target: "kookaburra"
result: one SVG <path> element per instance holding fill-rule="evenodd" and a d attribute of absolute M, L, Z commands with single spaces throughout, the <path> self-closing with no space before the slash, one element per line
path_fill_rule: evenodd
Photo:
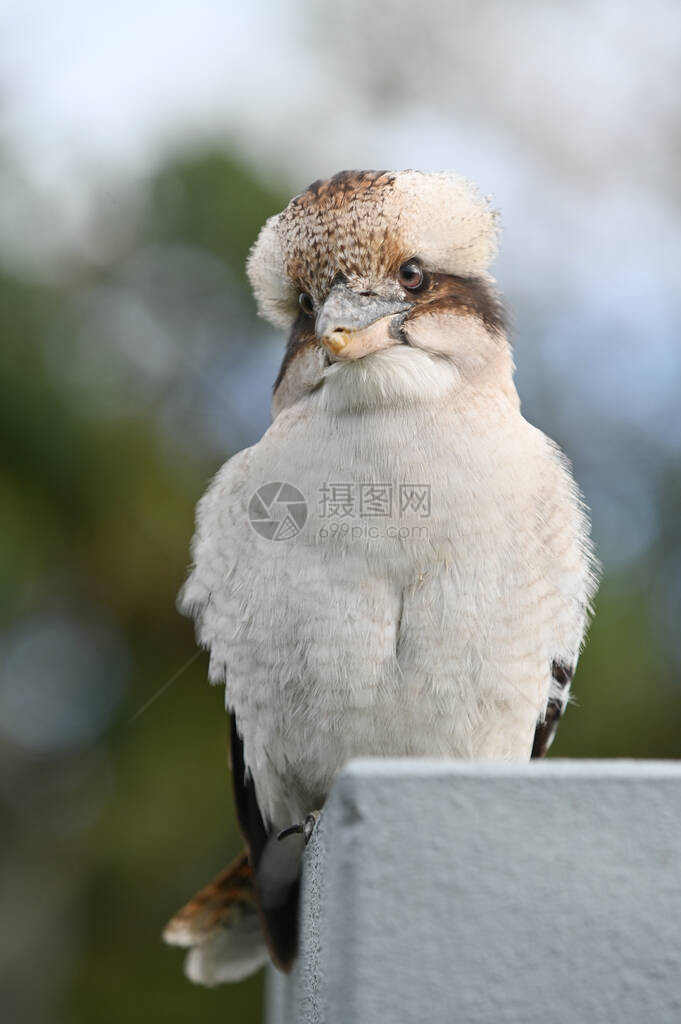
<path fill-rule="evenodd" d="M 190 978 L 209 985 L 246 976 L 271 956 L 285 970 L 295 956 L 300 858 L 307 835 L 340 767 L 356 756 L 525 760 L 545 754 L 567 702 L 597 577 L 587 514 L 565 458 L 553 442 L 523 418 L 513 379 L 513 364 L 503 310 L 488 269 L 497 249 L 497 215 L 470 183 L 450 173 L 350 171 L 315 183 L 265 224 L 249 256 L 248 272 L 261 314 L 289 335 L 274 391 L 272 424 L 259 443 L 237 454 L 221 468 L 198 506 L 192 571 L 180 597 L 180 609 L 195 618 L 199 643 L 210 651 L 210 680 L 224 685 L 232 732 L 232 764 L 237 813 L 247 850 L 179 912 L 165 929 L 166 941 L 191 948 L 186 965 Z"/>

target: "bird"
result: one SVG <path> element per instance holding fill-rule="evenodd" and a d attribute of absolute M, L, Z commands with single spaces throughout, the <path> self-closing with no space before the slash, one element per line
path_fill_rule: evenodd
<path fill-rule="evenodd" d="M 507 316 L 490 267 L 499 247 L 499 214 L 473 184 L 455 173 L 410 171 L 345 171 L 311 185 L 265 223 L 249 255 L 247 271 L 260 314 L 288 336 L 273 392 L 271 425 L 258 442 L 225 462 L 198 504 L 190 574 L 179 596 L 179 610 L 195 619 L 198 644 L 209 651 L 210 682 L 223 685 L 230 722 L 233 789 L 245 851 L 171 919 L 164 932 L 165 941 L 189 949 L 184 968 L 192 980 L 209 985 L 241 979 L 271 960 L 288 971 L 296 957 L 301 858 L 337 773 L 352 757 L 416 757 L 523 762 L 546 754 L 566 707 L 599 578 L 588 513 L 567 459 L 557 445 L 522 416 Z"/>

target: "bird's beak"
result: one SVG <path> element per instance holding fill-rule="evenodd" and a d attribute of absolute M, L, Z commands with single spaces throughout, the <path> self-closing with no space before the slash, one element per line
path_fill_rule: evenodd
<path fill-rule="evenodd" d="M 337 283 L 332 288 L 318 314 L 316 321 L 316 335 L 333 360 L 353 360 L 396 344 L 399 340 L 394 318 L 410 308 L 410 303 L 397 300 L 387 300 L 375 295 L 356 292 L 344 283 Z"/>

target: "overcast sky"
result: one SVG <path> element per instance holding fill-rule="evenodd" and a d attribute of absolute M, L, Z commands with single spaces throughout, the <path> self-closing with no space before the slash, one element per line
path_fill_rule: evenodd
<path fill-rule="evenodd" d="M 681 445 L 677 398 L 681 377 L 681 347 L 678 342 L 681 296 L 681 93 L 678 87 L 678 56 L 681 51 L 681 7 L 673 0 L 650 0 L 644 5 L 606 0 L 558 3 L 423 0 L 417 6 L 391 0 L 368 5 L 361 0 L 339 4 L 296 0 L 242 3 L 131 2 L 97 6 L 77 0 L 0 0 L 0 156 L 0 243 L 6 259 L 39 276 L 62 266 L 64 250 L 82 243 L 92 195 L 142 186 L 165 155 L 202 144 L 224 146 L 240 153 L 258 174 L 292 191 L 345 166 L 451 168 L 475 179 L 501 209 L 504 235 L 496 272 L 523 330 L 516 347 L 521 389 L 564 435 L 591 460 L 598 487 L 612 452 L 602 438 L 613 429 L 626 458 L 626 430 L 676 451 Z M 633 467 L 616 478 L 644 491 Z"/>
<path fill-rule="evenodd" d="M 578 225 L 577 236 L 591 245 L 589 222 L 608 220 L 608 235 L 622 235 L 623 220 L 634 221 L 628 230 L 664 247 L 672 244 L 664 225 L 678 216 L 680 190 L 676 168 L 679 148 L 678 54 L 681 50 L 681 11 L 672 0 L 652 0 L 644 6 L 613 2 L 556 4 L 423 0 L 416 11 L 396 0 L 367 5 L 351 0 L 341 5 L 300 0 L 241 3 L 169 0 L 143 3 L 124 0 L 103 7 L 73 0 L 0 0 L 0 138 L 15 159 L 14 185 L 28 181 L 47 196 L 57 196 L 60 213 L 43 231 L 78 228 L 94 181 L 114 189 L 145 175 L 166 151 L 206 140 L 238 147 L 263 175 L 296 187 L 346 166 L 451 167 L 473 178 L 501 204 L 507 229 L 526 220 L 529 205 L 533 221 L 550 224 L 549 237 Z M 0 203 L 0 225 L 19 247 L 25 243 L 22 203 L 9 184 Z M 548 242 L 539 229 L 529 242 L 540 251 Z M 595 239 L 603 239 L 603 224 L 595 224 Z"/>

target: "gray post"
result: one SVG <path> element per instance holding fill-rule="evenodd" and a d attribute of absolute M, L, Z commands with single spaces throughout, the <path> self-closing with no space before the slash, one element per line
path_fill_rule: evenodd
<path fill-rule="evenodd" d="M 301 948 L 295 973 L 288 977 L 270 971 L 268 1024 L 612 1024 L 616 1022 L 675 1024 L 681 1023 L 681 764 L 657 762 L 550 761 L 523 766 L 450 762 L 362 760 L 351 763 L 339 776 L 305 857 Z"/>

